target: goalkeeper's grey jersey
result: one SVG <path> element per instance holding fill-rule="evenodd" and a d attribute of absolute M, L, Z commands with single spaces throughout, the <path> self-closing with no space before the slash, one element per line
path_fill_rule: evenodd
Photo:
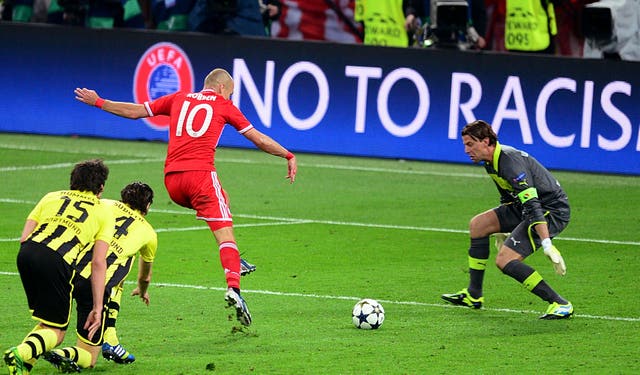
<path fill-rule="evenodd" d="M 545 222 L 544 215 L 546 211 L 551 211 L 569 220 L 570 212 L 567 195 L 552 174 L 534 158 L 525 152 L 506 145 L 497 143 L 492 163 L 485 163 L 485 169 L 494 181 L 501 195 L 501 203 L 515 203 L 522 206 L 525 218 L 531 223 Z"/>

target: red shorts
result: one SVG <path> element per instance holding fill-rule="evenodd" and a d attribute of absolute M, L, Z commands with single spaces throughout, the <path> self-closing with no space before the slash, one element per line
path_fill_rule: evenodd
<path fill-rule="evenodd" d="M 219 182 L 216 171 L 198 171 L 193 171 L 171 172 L 165 175 L 165 186 L 171 199 L 176 203 L 184 207 L 196 210 L 196 218 L 202 220 L 209 222 L 215 222 L 215 227 L 224 227 L 232 225 L 232 218 L 227 195 Z"/>

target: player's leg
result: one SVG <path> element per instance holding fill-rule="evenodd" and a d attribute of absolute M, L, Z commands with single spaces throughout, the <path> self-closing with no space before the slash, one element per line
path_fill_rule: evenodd
<path fill-rule="evenodd" d="M 65 373 L 80 372 L 81 369 L 90 367 L 91 359 L 91 353 L 83 349 L 81 350 L 76 346 L 72 347 L 56 348 L 44 354 L 43 358 L 55 367 L 61 372 Z"/>
<path fill-rule="evenodd" d="M 175 202 L 187 207 L 191 207 L 196 210 L 197 219 L 203 220 L 207 223 L 214 235 L 218 246 L 218 252 L 228 288 L 225 294 L 225 299 L 229 307 L 235 307 L 237 318 L 243 325 L 247 326 L 251 324 L 251 316 L 244 300 L 240 295 L 240 286 L 241 266 L 240 255 L 233 232 L 232 223 L 232 215 L 230 210 L 228 197 L 221 184 L 215 171 L 188 171 L 190 172 L 172 173 L 165 175 L 165 185 L 170 196 Z"/>
<path fill-rule="evenodd" d="M 217 242 L 219 250 L 219 256 L 225 275 L 228 288 L 240 288 L 240 257 L 238 248 L 233 233 L 233 228 L 229 226 L 220 227 L 221 223 L 209 222 L 208 223 L 212 230 Z"/>
<path fill-rule="evenodd" d="M 196 188 L 204 190 L 198 195 L 201 197 L 216 196 L 214 200 L 208 200 L 205 204 L 196 197 L 192 197 L 186 193 L 192 190 L 191 183 L 194 178 L 190 177 L 191 173 L 182 173 L 174 172 L 165 176 L 165 185 L 172 200 L 176 203 L 184 207 L 197 210 L 197 218 L 209 221 L 219 221 L 222 223 L 227 222 L 230 226 L 231 222 L 231 214 L 228 208 L 228 197 L 220 187 L 216 177 L 209 177 L 206 172 L 201 175 L 197 174 L 196 179 L 207 182 L 201 187 Z M 245 276 L 255 271 L 257 267 L 244 259 L 240 258 L 240 275 Z M 213 223 L 212 232 L 215 231 L 219 223 Z M 219 191 L 212 187 L 216 185 L 219 187 Z M 212 208 L 209 202 L 215 202 Z"/>
<path fill-rule="evenodd" d="M 6 350 L 4 354 L 4 361 L 8 368 L 10 373 L 29 373 L 35 364 L 38 357 L 44 353 L 49 351 L 61 342 L 64 337 L 64 331 L 54 327 L 48 327 L 39 322 L 18 346 Z"/>
<path fill-rule="evenodd" d="M 124 364 L 128 364 L 135 361 L 135 356 L 129 352 L 120 344 L 116 329 L 116 323 L 120 308 L 121 300 L 123 292 L 122 283 L 121 283 L 111 289 L 110 299 L 107 304 L 107 316 L 105 324 L 104 341 L 102 348 L 102 355 L 105 359 L 114 361 L 115 363 Z"/>
<path fill-rule="evenodd" d="M 239 254 L 232 231 L 232 217 L 228 203 L 228 198 L 223 190 L 215 172 L 199 171 L 190 171 L 186 172 L 174 172 L 166 174 L 164 180 L 166 189 L 172 201 L 184 207 L 194 209 L 196 213 L 196 218 L 205 221 L 210 228 L 217 242 L 219 255 L 227 280 L 228 286 L 239 288 L 240 268 Z M 235 272 L 238 280 L 234 280 Z"/>
<path fill-rule="evenodd" d="M 123 292 L 123 289 L 121 283 L 111 289 L 110 298 L 107 304 L 107 318 L 105 324 L 104 342 L 114 346 L 119 344 L 119 340 L 117 334 L 116 327 L 116 323 L 119 313 L 121 300 Z"/>
<path fill-rule="evenodd" d="M 59 255 L 40 244 L 29 241 L 25 241 L 21 246 L 17 259 L 17 264 L 33 319 L 41 321 L 32 331 L 27 334 L 20 344 L 5 351 L 3 358 L 9 370 L 17 373 L 29 371 L 39 356 L 49 351 L 62 342 L 65 335 L 71 308 L 71 279 L 73 275 L 73 269 Z"/>
<path fill-rule="evenodd" d="M 218 244 L 221 263 L 224 270 L 228 289 L 225 295 L 225 299 L 229 307 L 233 307 L 236 311 L 236 318 L 245 326 L 251 325 L 251 316 L 246 303 L 240 293 L 240 265 L 241 261 L 238 249 L 233 232 L 233 228 L 230 226 L 219 227 L 219 223 L 208 222 L 216 238 Z"/>
<path fill-rule="evenodd" d="M 135 362 L 135 356 L 129 352 L 120 344 L 116 329 L 116 322 L 119 314 L 123 292 L 123 286 L 124 281 L 132 269 L 134 262 L 134 257 L 129 257 L 125 259 L 120 259 L 112 264 L 107 271 L 109 278 L 105 292 L 107 301 L 106 306 L 106 317 L 104 326 L 105 328 L 103 337 L 102 352 L 102 356 L 107 360 L 111 360 L 119 364 L 127 364 Z"/>
<path fill-rule="evenodd" d="M 484 302 L 483 293 L 483 280 L 490 252 L 490 245 L 489 236 L 493 233 L 500 232 L 500 224 L 495 209 L 491 209 L 475 216 L 471 220 L 469 225 L 470 231 L 470 246 L 468 252 L 469 280 L 468 287 L 456 293 L 441 295 L 442 299 L 453 304 L 475 308 L 480 308 Z"/>
<path fill-rule="evenodd" d="M 93 298 L 91 281 L 81 276 L 77 275 L 74 281 L 73 299 L 75 299 L 77 312 L 76 325 L 77 341 L 75 346 L 66 347 L 55 349 L 45 355 L 43 358 L 62 371 L 73 372 L 85 368 L 90 368 L 95 366 L 100 351 L 106 317 L 106 311 L 103 311 L 102 317 L 101 326 L 93 336 L 89 337 L 84 325 L 93 307 Z"/>
<path fill-rule="evenodd" d="M 44 359 L 63 372 L 80 372 L 81 369 L 94 368 L 102 346 L 88 342 L 85 337 L 78 336 L 75 346 L 71 346 L 54 349 L 44 355 Z"/>
<path fill-rule="evenodd" d="M 523 285 L 523 287 L 541 299 L 549 303 L 548 311 L 540 318 L 547 319 L 560 319 L 570 317 L 573 313 L 573 307 L 570 302 L 558 294 L 543 278 L 534 268 L 522 261 L 534 252 L 534 245 L 537 249 L 540 245 L 540 241 L 531 229 L 529 229 L 528 223 L 523 223 L 514 229 L 501 248 L 496 258 L 496 264 L 503 273 L 511 277 Z"/>

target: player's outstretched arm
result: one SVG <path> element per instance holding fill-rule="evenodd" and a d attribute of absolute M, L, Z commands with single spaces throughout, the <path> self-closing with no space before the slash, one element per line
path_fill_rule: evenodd
<path fill-rule="evenodd" d="M 139 104 L 127 102 L 120 102 L 103 99 L 93 90 L 85 88 L 76 88 L 74 91 L 76 99 L 88 105 L 97 107 L 103 110 L 121 117 L 132 119 L 137 119 L 147 117 L 149 116 L 143 104 Z"/>
<path fill-rule="evenodd" d="M 253 128 L 242 134 L 248 139 L 263 151 L 276 156 L 286 158 L 288 162 L 288 170 L 286 178 L 292 183 L 295 181 L 295 177 L 297 173 L 297 161 L 294 155 L 270 137 L 256 129 Z"/>

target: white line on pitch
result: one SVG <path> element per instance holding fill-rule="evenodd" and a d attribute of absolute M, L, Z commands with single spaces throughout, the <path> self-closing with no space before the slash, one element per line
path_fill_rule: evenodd
<path fill-rule="evenodd" d="M 382 228 L 387 229 L 451 233 L 468 234 L 467 230 L 444 228 L 408 226 L 351 222 L 342 221 L 322 220 L 276 217 L 260 215 L 234 214 L 235 217 L 252 219 L 267 220 L 273 221 L 272 223 L 256 224 L 257 223 L 233 224 L 236 228 L 263 226 L 270 226 L 294 224 L 316 224 L 335 225 L 350 226 L 370 228 Z M 640 242 L 611 240 L 594 239 L 570 237 L 564 237 L 560 236 L 555 239 L 559 240 L 617 245 L 640 246 Z M 156 232 L 187 231 L 208 230 L 208 226 L 193 226 L 195 227 L 173 228 L 156 228 Z M 194 215 L 194 212 L 189 210 L 158 210 L 152 208 L 150 212 L 170 214 L 190 215 Z M 34 204 L 37 202 L 9 199 L 0 199 L 0 203 Z M 13 241 L 13 239 L 0 238 L 0 242 L 4 242 Z"/>
<path fill-rule="evenodd" d="M 33 145 L 19 145 L 3 143 L 0 143 L 0 148 L 5 149 L 24 151 L 51 152 L 49 153 L 78 154 L 87 154 L 86 149 L 78 150 L 64 148 L 48 148 L 43 145 L 31 146 Z M 118 156 L 125 156 L 141 158 L 160 157 L 159 154 L 152 153 L 148 154 L 134 153 L 126 153 L 119 151 L 115 151 L 108 149 L 99 150 L 95 149 L 93 151 L 101 155 Z"/>
<path fill-rule="evenodd" d="M 22 166 L 16 166 L 4 167 L 0 168 L 0 172 L 13 172 L 17 171 L 38 170 L 48 170 L 56 168 L 68 168 L 72 167 L 77 163 L 57 163 L 55 164 L 44 165 Z M 116 164 L 124 164 L 160 162 L 164 161 L 164 159 L 157 158 L 159 159 L 141 159 L 113 160 L 105 160 L 105 163 L 109 165 Z"/>
<path fill-rule="evenodd" d="M 462 173 L 412 170 L 408 170 L 396 168 L 389 168 L 367 167 L 344 165 L 316 163 L 309 163 L 299 162 L 298 165 L 302 167 L 310 167 L 327 169 L 391 173 L 397 174 L 420 175 L 429 175 L 449 177 L 486 178 L 485 173 Z M 160 155 L 146 154 L 136 154 L 116 152 L 105 150 L 100 150 L 99 155 L 140 157 L 145 160 L 139 160 L 121 161 L 119 164 L 141 162 L 164 161 L 164 158 L 159 159 Z M 44 149 L 40 146 L 13 145 L 4 143 L 0 143 L 0 148 L 29 151 L 41 151 L 73 154 L 81 153 L 85 155 L 86 151 L 69 151 L 57 149 Z M 0 168 L 0 172 L 7 172 L 38 169 L 67 168 L 76 164 L 74 163 L 60 163 L 56 164 L 35 166 L 11 167 Z M 259 161 L 243 158 L 232 158 L 218 157 L 216 161 L 223 163 L 258 164 L 275 165 L 282 163 L 270 160 Z M 118 163 L 115 161 L 104 161 L 110 164 Z"/>
<path fill-rule="evenodd" d="M 304 224 L 310 221 L 301 220 L 299 221 L 285 221 L 265 223 L 253 223 L 237 224 L 233 224 L 234 228 L 254 227 L 267 226 L 291 225 L 294 224 Z M 156 232 L 172 232 L 187 231 L 210 230 L 208 226 L 198 226 L 196 227 L 172 228 L 163 228 L 155 229 Z"/>
<path fill-rule="evenodd" d="M 267 226 L 275 226 L 286 225 L 303 224 L 309 222 L 304 220 L 300 220 L 298 221 L 284 221 L 264 223 L 256 223 L 234 224 L 234 228 L 260 227 Z M 204 225 L 200 226 L 189 227 L 173 228 L 159 228 L 155 229 L 156 232 L 161 233 L 165 232 L 169 233 L 174 232 L 182 232 L 193 231 L 210 230 L 208 226 Z M 0 242 L 18 242 L 20 238 L 16 237 L 17 238 L 0 238 Z"/>
<path fill-rule="evenodd" d="M 253 219 L 270 220 L 281 222 L 291 222 L 295 224 L 317 224 L 338 225 L 389 229 L 422 231 L 454 233 L 467 234 L 468 230 L 429 227 L 407 226 L 384 224 L 377 224 L 339 221 L 290 218 L 257 215 L 233 214 L 237 217 Z M 640 242 L 626 241 L 606 240 L 569 237 L 557 237 L 556 240 L 597 243 L 620 245 L 640 246 Z M 193 215 L 193 211 L 171 210 L 156 210 L 152 208 L 151 212 L 174 214 L 188 214 Z"/>
<path fill-rule="evenodd" d="M 486 175 L 480 168 L 478 173 L 472 172 L 448 172 L 432 171 L 395 168 L 368 167 L 360 166 L 319 163 L 309 163 L 299 160 L 298 165 L 302 167 L 371 172 L 377 172 L 397 174 L 418 175 L 426 175 L 448 177 L 481 178 L 486 179 Z M 160 161 L 164 160 L 164 153 L 155 152 L 141 153 L 129 153 L 107 149 L 93 150 L 100 155 L 121 156 L 139 158 L 138 161 L 132 159 L 131 163 L 140 162 Z M 63 150 L 59 148 L 47 148 L 42 145 L 35 146 L 29 145 L 19 145 L 4 143 L 0 143 L 0 148 L 18 150 L 73 154 L 86 154 L 86 151 L 74 150 Z M 221 163 L 233 163 L 248 164 L 271 165 L 280 165 L 281 161 L 276 161 L 272 159 L 258 160 L 246 158 L 241 158 L 225 157 L 223 156 L 216 159 Z M 8 171 L 29 169 L 31 167 L 6 167 L 0 169 L 0 171 Z M 68 168 L 71 164 L 55 164 L 50 166 L 40 166 L 44 169 L 59 167 L 63 167 Z M 422 161 L 416 160 L 417 163 L 429 163 L 440 164 L 435 161 Z M 255 149 L 246 149 L 249 151 L 255 151 Z M 404 160 L 396 160 L 400 163 Z M 609 185 L 612 181 L 606 181 Z"/>
<path fill-rule="evenodd" d="M 282 292 L 263 290 L 259 290 L 243 289 L 242 293 L 268 295 L 288 297 L 313 298 L 320 299 L 358 301 L 362 297 L 346 296 L 339 296 L 315 294 L 286 292 Z M 380 303 L 387 304 L 407 305 L 428 307 L 447 308 L 458 308 L 467 309 L 466 307 L 413 301 L 404 301 L 377 299 Z M 168 287 L 188 289 L 201 290 L 226 291 L 227 288 L 171 283 L 167 283 L 153 282 L 152 286 L 161 287 Z M 604 316 L 585 314 L 575 314 L 574 318 L 583 318 L 616 321 L 640 322 L 640 317 L 626 317 Z M 483 307 L 482 310 L 489 311 L 509 313 L 515 313 L 540 314 L 540 311 L 499 308 L 491 308 Z M 17 272 L 4 272 L 0 271 L 0 275 L 11 276 L 18 276 Z M 135 281 L 125 281 L 126 284 L 136 285 Z"/>

